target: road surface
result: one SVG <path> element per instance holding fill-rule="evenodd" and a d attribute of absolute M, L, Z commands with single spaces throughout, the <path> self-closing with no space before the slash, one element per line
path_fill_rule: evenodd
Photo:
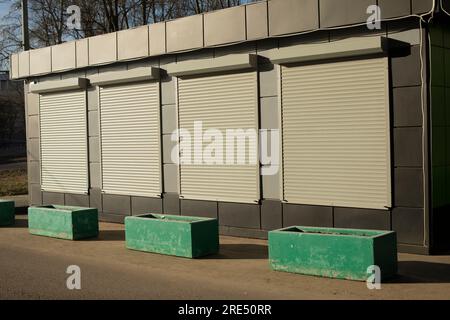
<path fill-rule="evenodd" d="M 0 228 L 0 299 L 450 299 L 450 256 L 431 257 L 401 254 L 399 266 L 400 275 L 395 281 L 382 284 L 382 290 L 369 290 L 364 282 L 329 279 L 270 271 L 267 259 L 267 245 L 265 241 L 227 237 L 221 237 L 221 254 L 209 258 L 193 260 L 140 252 L 125 249 L 123 225 L 105 223 L 101 223 L 101 232 L 98 239 L 84 241 L 68 241 L 30 235 L 27 229 L 26 216 L 18 216 L 16 227 Z M 81 290 L 68 290 L 66 286 L 66 271 L 69 265 L 78 265 L 81 269 Z"/>

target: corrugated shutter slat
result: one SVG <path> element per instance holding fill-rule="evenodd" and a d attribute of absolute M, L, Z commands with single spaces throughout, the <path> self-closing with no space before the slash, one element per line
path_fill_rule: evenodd
<path fill-rule="evenodd" d="M 40 95 L 40 129 L 42 190 L 52 192 L 60 192 L 80 194 L 86 194 L 88 191 L 88 170 L 87 147 L 86 102 L 86 96 L 85 91 L 72 91 L 68 92 L 63 92 L 43 94 Z"/>
<path fill-rule="evenodd" d="M 160 119 L 159 96 L 159 86 L 157 82 L 145 82 L 132 84 L 100 87 L 101 150 L 102 160 L 102 189 L 104 193 L 140 196 L 157 197 L 161 195 Z"/>
<path fill-rule="evenodd" d="M 370 59 L 288 67 L 282 66 L 282 115 L 283 137 L 283 177 L 284 199 L 289 202 L 303 204 L 382 209 L 391 206 L 390 148 L 389 127 L 388 64 L 387 58 Z"/>

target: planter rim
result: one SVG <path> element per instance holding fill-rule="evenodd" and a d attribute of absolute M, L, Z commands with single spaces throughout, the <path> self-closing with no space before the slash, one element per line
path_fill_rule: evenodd
<path fill-rule="evenodd" d="M 29 209 L 37 208 L 39 209 L 43 209 L 51 211 L 58 211 L 71 212 L 73 213 L 81 211 L 88 210 L 96 209 L 97 208 L 83 207 L 74 206 L 54 205 L 45 205 L 43 206 L 30 206 Z"/>
<path fill-rule="evenodd" d="M 342 228 L 313 227 L 305 226 L 291 226 L 280 229 L 269 231 L 269 234 L 284 234 L 282 233 L 316 236 L 351 237 L 355 238 L 368 239 L 372 239 L 376 238 L 390 234 L 395 234 L 395 231 L 387 230 L 372 230 L 364 229 Z M 302 230 L 304 232 L 300 232 L 292 229 Z"/>
<path fill-rule="evenodd" d="M 209 221 L 218 220 L 215 218 L 200 217 L 192 216 L 185 216 L 165 214 L 161 214 L 145 213 L 147 214 L 142 214 L 134 216 L 129 216 L 125 217 L 125 220 L 145 220 L 150 221 L 154 220 L 161 221 L 176 223 L 189 224 L 194 224 Z M 149 218 L 151 216 L 154 218 Z"/>

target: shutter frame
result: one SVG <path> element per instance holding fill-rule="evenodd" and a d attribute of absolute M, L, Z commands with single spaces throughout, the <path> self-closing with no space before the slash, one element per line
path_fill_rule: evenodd
<path fill-rule="evenodd" d="M 166 70 L 169 75 L 180 77 L 196 76 L 216 73 L 217 74 L 226 72 L 253 69 L 257 69 L 258 56 L 255 54 L 232 54 L 210 59 L 204 59 L 190 60 L 173 63 L 167 65 Z"/>
<path fill-rule="evenodd" d="M 183 119 L 183 94 L 185 90 L 182 84 L 191 81 L 195 82 L 197 80 L 206 82 L 211 85 L 209 80 L 214 79 L 219 82 L 222 89 L 230 81 L 224 81 L 223 77 L 239 77 L 246 74 L 250 79 L 247 80 L 250 86 L 247 90 L 251 90 L 253 119 L 247 121 L 256 132 L 257 162 L 255 166 L 249 166 L 248 171 L 247 184 L 244 188 L 252 188 L 245 196 L 241 196 L 241 191 L 238 187 L 232 192 L 228 193 L 218 185 L 207 186 L 206 184 L 197 190 L 192 184 L 198 183 L 196 178 L 184 179 L 188 174 L 193 175 L 193 171 L 197 170 L 199 165 L 187 166 L 180 163 L 179 168 L 179 190 L 180 198 L 196 200 L 245 203 L 259 203 L 261 197 L 260 184 L 259 147 L 259 114 L 257 71 L 244 71 L 240 72 L 231 72 L 215 74 L 193 76 L 185 78 L 177 78 L 177 87 L 178 97 L 177 102 L 178 128 L 182 129 L 186 129 L 185 123 L 189 121 Z M 220 191 L 210 193 L 208 189 L 212 186 Z M 230 180 L 242 182 L 237 176 Z M 222 133 L 228 128 L 223 126 L 216 129 L 222 129 Z M 205 92 L 210 93 L 212 88 L 210 86 Z M 232 170 L 224 166 L 220 166 L 226 170 Z M 221 91 L 218 87 L 214 89 Z M 232 169 L 238 166 L 231 166 Z M 209 129 L 204 127 L 203 130 Z M 205 173 L 209 168 L 202 173 Z M 248 129 L 248 127 L 241 129 Z M 248 155 L 247 147 L 246 151 Z"/>
<path fill-rule="evenodd" d="M 344 58 L 355 57 L 367 55 L 385 54 L 388 50 L 390 46 L 394 48 L 405 47 L 409 47 L 409 45 L 403 42 L 379 36 L 374 36 L 370 37 L 363 37 L 351 38 L 323 43 L 301 44 L 269 50 L 266 55 L 273 64 L 286 64 L 295 63 Z"/>
<path fill-rule="evenodd" d="M 89 80 L 85 78 L 70 78 L 72 79 L 67 79 L 54 81 L 32 82 L 29 85 L 30 89 L 29 89 L 31 93 L 41 93 L 39 94 L 48 93 L 53 93 L 62 91 L 66 92 L 74 90 L 81 89 L 85 90 L 89 84 Z"/>
<path fill-rule="evenodd" d="M 127 195 L 131 196 L 160 198 L 162 193 L 161 121 L 160 104 L 160 92 L 159 81 L 146 81 L 135 83 L 119 84 L 99 86 L 99 95 L 100 158 L 101 170 L 101 185 L 102 193 L 107 194 Z M 132 143 L 125 138 L 121 120 L 128 120 L 127 134 Z M 147 132 L 134 133 L 129 130 L 134 124 L 139 129 L 146 128 Z M 123 161 L 121 152 L 127 152 L 129 162 Z M 123 102 L 120 107 L 116 105 L 120 99 L 129 102 Z M 134 116 L 126 112 L 135 109 Z M 128 99 L 129 94 L 133 94 L 133 100 Z M 141 103 L 135 103 L 141 98 Z M 109 99 L 108 103 L 104 102 Z"/>
<path fill-rule="evenodd" d="M 345 207 L 372 209 L 388 209 L 392 207 L 392 194 L 391 159 L 390 112 L 389 89 L 389 65 L 387 56 L 382 58 L 362 59 L 311 65 L 289 66 L 280 66 L 280 77 L 279 86 L 281 91 L 280 108 L 281 117 L 280 115 L 282 132 L 281 137 L 282 145 L 282 185 L 281 183 L 282 198 L 284 202 L 309 205 L 319 205 Z M 365 199 L 358 198 L 350 201 L 336 200 L 339 196 L 339 191 L 335 190 L 332 192 L 337 192 L 337 198 L 322 199 L 318 200 L 320 193 L 326 193 L 325 188 L 320 191 L 316 191 L 316 195 L 311 196 L 311 192 L 317 185 L 312 185 L 308 191 L 308 186 L 301 186 L 301 188 L 305 194 L 310 193 L 310 195 L 295 195 L 293 191 L 289 191 L 289 184 L 293 184 L 293 179 L 289 176 L 289 172 L 292 174 L 302 175 L 302 173 L 295 173 L 295 168 L 288 169 L 289 164 L 286 164 L 286 155 L 288 147 L 286 141 L 287 132 L 285 123 L 294 118 L 287 119 L 285 110 L 289 107 L 286 98 L 286 86 L 285 82 L 288 81 L 285 74 L 286 70 L 291 69 L 291 77 L 297 77 L 303 80 L 304 88 L 310 82 L 316 84 L 320 82 L 319 78 L 314 78 L 314 68 L 316 68 L 325 75 L 324 69 L 328 67 L 330 68 L 330 73 L 334 74 L 332 68 L 346 65 L 349 67 L 361 66 L 366 63 L 369 65 L 373 64 L 372 68 L 378 69 L 379 73 L 377 78 L 380 82 L 382 78 L 382 84 L 378 83 L 378 90 L 383 90 L 383 96 L 379 98 L 380 104 L 382 100 L 384 108 L 383 112 L 377 115 L 383 120 L 378 119 L 378 130 L 375 134 L 380 134 L 379 141 L 380 142 L 384 143 L 382 147 L 379 147 L 379 150 L 383 149 L 385 153 L 385 158 L 380 160 L 381 156 L 378 154 L 374 155 L 379 159 L 379 167 L 383 161 L 384 165 L 384 169 L 378 172 L 378 177 L 382 174 L 383 183 L 378 185 L 377 188 L 378 195 L 375 200 L 369 200 L 370 196 Z M 313 163 L 319 163 L 317 159 L 308 164 L 308 161 L 304 158 L 297 156 L 297 161 L 304 161 L 302 164 L 307 167 L 302 170 L 306 173 L 309 173 L 314 170 L 307 166 Z M 361 86 L 365 79 L 354 80 L 356 76 L 360 76 L 365 70 L 360 70 L 359 74 L 355 72 L 353 75 L 348 74 L 350 83 L 353 80 Z M 323 93 L 319 96 L 316 96 L 317 100 L 316 102 L 311 100 L 310 103 L 316 103 L 321 99 L 330 98 L 330 96 L 326 96 L 327 92 Z M 302 98 L 300 94 L 296 97 L 294 96 L 290 97 L 292 104 L 295 99 L 299 99 L 302 103 L 307 102 L 307 98 Z M 303 79 L 300 70 L 305 69 L 312 78 Z M 321 177 L 319 172 L 317 177 L 309 178 L 313 180 L 309 181 L 313 184 L 314 179 L 319 179 Z M 311 117 L 312 113 L 308 114 L 304 118 L 305 120 L 309 116 L 311 121 L 315 121 L 313 117 Z M 310 93 L 311 97 L 314 98 L 314 87 Z M 301 125 L 303 120 L 296 124 L 301 129 Z M 350 93 L 347 97 L 351 99 L 353 93 Z M 371 169 L 368 169 L 366 174 L 370 175 Z M 301 147 L 297 145 L 296 149 L 301 151 Z M 311 148 L 304 143 L 305 149 Z M 313 135 L 309 137 L 312 139 L 318 137 Z M 298 75 L 294 74 L 297 67 Z M 302 185 L 301 179 L 297 184 Z M 298 82 L 297 87 L 302 87 Z M 356 88 L 355 94 L 359 92 Z M 370 133 L 374 135 L 374 130 Z M 351 128 L 347 125 L 346 129 Z M 350 90 L 355 89 L 352 86 Z M 296 117 L 300 117 L 298 113 Z M 384 136 L 382 135 L 382 131 L 384 132 Z M 303 105 L 300 108 L 305 108 Z M 318 120 L 319 125 L 321 120 Z M 298 105 L 295 107 L 299 109 Z M 291 121 L 291 127 L 292 125 L 293 121 Z M 380 129 L 384 126 L 383 130 Z M 367 78 L 365 82 L 367 83 Z"/>
<path fill-rule="evenodd" d="M 88 194 L 89 182 L 88 138 L 87 131 L 87 114 L 86 91 L 75 90 L 75 91 L 44 93 L 39 95 L 39 100 L 40 114 L 39 118 L 40 128 L 40 138 L 41 190 L 48 192 L 54 192 L 80 194 Z M 71 165 L 71 171 L 66 167 Z M 70 140 L 70 147 L 67 147 Z M 78 129 L 82 129 L 80 133 Z"/>
<path fill-rule="evenodd" d="M 92 85 L 103 86 L 119 84 L 128 84 L 132 82 L 140 82 L 156 80 L 160 79 L 160 69 L 156 67 L 142 67 L 129 70 L 121 71 L 117 71 L 94 75 L 90 77 L 90 82 Z"/>

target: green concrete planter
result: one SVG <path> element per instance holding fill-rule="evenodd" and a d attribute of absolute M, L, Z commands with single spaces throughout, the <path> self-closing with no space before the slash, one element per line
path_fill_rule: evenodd
<path fill-rule="evenodd" d="M 0 226 L 6 226 L 13 225 L 15 222 L 15 205 L 14 201 L 4 200 L 0 200 Z"/>
<path fill-rule="evenodd" d="M 217 219 L 183 216 L 152 214 L 147 214 L 138 216 L 130 216 L 125 218 L 126 246 L 129 249 L 156 253 L 191 258 L 195 258 L 211 254 L 217 253 L 219 248 L 218 224 Z"/>
<path fill-rule="evenodd" d="M 394 276 L 397 271 L 397 257 L 396 234 L 391 231 L 382 231 L 347 229 L 303 227 L 296 226 L 269 232 L 269 253 L 270 265 L 273 270 L 335 278 L 365 281 L 368 277 L 367 268 L 372 265 L 380 266 L 382 279 Z"/>
<path fill-rule="evenodd" d="M 94 208 L 88 208 L 53 205 L 48 206 L 30 207 L 28 210 L 28 219 L 29 231 L 31 234 L 71 240 L 75 240 L 94 237 L 98 236 L 99 231 L 98 218 L 98 210 Z"/>

